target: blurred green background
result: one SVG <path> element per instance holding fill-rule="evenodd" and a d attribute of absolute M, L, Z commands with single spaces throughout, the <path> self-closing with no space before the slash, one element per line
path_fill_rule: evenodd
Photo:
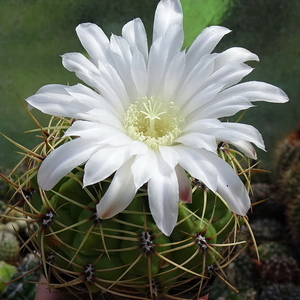
<path fill-rule="evenodd" d="M 0 132 L 31 149 L 37 142 L 34 134 L 23 133 L 36 127 L 20 103 L 23 99 L 35 93 L 41 86 L 52 83 L 68 84 L 72 85 L 78 82 L 76 77 L 62 67 L 60 55 L 69 52 L 82 52 L 83 49 L 78 40 L 75 31 L 76 25 L 82 22 L 93 22 L 101 26 L 108 35 L 112 32 L 119 35 L 123 24 L 136 17 L 142 17 L 150 37 L 154 13 L 158 0 L 8 0 L 0 0 L 0 93 L 1 113 Z M 288 104 L 281 105 L 258 103 L 258 107 L 249 110 L 241 121 L 255 125 L 263 133 L 268 153 L 259 152 L 259 158 L 267 168 L 272 168 L 272 154 L 278 140 L 291 130 L 297 129 L 297 125 L 300 120 L 299 104 L 300 52 L 300 34 L 298 28 L 300 13 L 300 2 L 296 0 L 181 0 L 184 12 L 185 44 L 187 48 L 203 28 L 209 25 L 223 25 L 233 30 L 231 34 L 227 35 L 216 48 L 218 52 L 232 46 L 242 46 L 259 55 L 261 63 L 250 63 L 256 69 L 245 79 L 265 81 L 281 87 L 289 96 L 291 100 Z M 14 152 L 19 150 L 4 138 L 0 136 L 0 166 L 11 167 L 22 157 Z M 34 114 L 42 125 L 46 125 L 49 118 L 34 110 Z"/>

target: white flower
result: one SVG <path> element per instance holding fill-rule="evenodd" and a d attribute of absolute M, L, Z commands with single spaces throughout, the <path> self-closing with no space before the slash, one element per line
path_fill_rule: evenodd
<path fill-rule="evenodd" d="M 154 21 L 153 41 L 149 51 L 144 26 L 139 18 L 132 20 L 123 27 L 121 36 L 112 35 L 109 40 L 97 25 L 89 23 L 79 25 L 76 30 L 82 44 L 89 55 L 90 59 L 79 53 L 68 53 L 63 56 L 63 66 L 74 73 L 91 88 L 78 84 L 74 86 L 54 85 L 44 86 L 34 95 L 26 99 L 29 104 L 47 114 L 70 117 L 77 119 L 64 135 L 77 137 L 57 148 L 48 155 L 41 165 L 38 174 L 38 182 L 41 188 L 49 190 L 64 176 L 74 168 L 85 163 L 84 176 L 84 187 L 101 181 L 115 172 L 111 185 L 97 206 L 99 218 L 110 218 L 127 207 L 141 186 L 147 184 L 151 212 L 157 225 L 166 235 L 170 235 L 177 221 L 178 200 L 191 202 L 191 186 L 185 172 L 200 180 L 211 190 L 220 194 L 227 202 L 231 210 L 240 215 L 246 214 L 250 206 L 248 194 L 242 182 L 230 166 L 217 155 L 217 140 L 230 143 L 251 158 L 257 157 L 251 143 L 264 150 L 264 144 L 260 134 L 255 128 L 249 125 L 219 121 L 218 118 L 231 116 L 239 111 L 253 107 L 252 102 L 259 101 L 282 103 L 289 99 L 279 88 L 260 82 L 237 83 L 252 70 L 244 61 L 258 60 L 257 56 L 242 48 L 231 48 L 221 53 L 211 53 L 222 37 L 231 31 L 226 28 L 217 26 L 207 27 L 196 39 L 187 51 L 182 50 L 183 39 L 182 10 L 179 0 L 161 0 L 157 8 Z"/>

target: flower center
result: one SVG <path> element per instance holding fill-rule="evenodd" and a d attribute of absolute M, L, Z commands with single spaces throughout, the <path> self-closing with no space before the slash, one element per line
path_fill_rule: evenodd
<path fill-rule="evenodd" d="M 163 101 L 155 97 L 150 97 L 152 98 L 145 97 L 130 105 L 125 115 L 124 122 L 124 126 L 128 134 L 132 139 L 144 142 L 149 147 L 154 150 L 156 150 L 161 146 L 168 146 L 172 145 L 174 141 L 181 133 L 181 129 L 185 119 L 179 114 L 179 108 L 171 102 Z"/>

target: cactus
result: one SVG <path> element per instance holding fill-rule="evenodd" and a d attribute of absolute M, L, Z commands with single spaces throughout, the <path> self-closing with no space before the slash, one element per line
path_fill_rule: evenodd
<path fill-rule="evenodd" d="M 36 182 L 37 167 L 50 149 L 65 141 L 61 136 L 63 129 L 71 124 L 72 120 L 59 119 L 56 125 L 42 130 L 44 141 L 32 150 L 26 150 L 29 157 L 28 163 L 29 169 L 18 180 L 19 184 L 16 188 L 19 193 L 23 195 L 23 209 L 30 236 L 24 245 L 39 258 L 50 288 L 60 288 L 74 294 L 87 293 L 92 300 L 94 294 L 104 293 L 113 297 L 123 296 L 128 298 L 159 299 L 171 295 L 172 299 L 186 298 L 195 300 L 209 291 L 212 278 L 220 272 L 230 259 L 231 254 L 238 243 L 237 239 L 242 224 L 247 221 L 245 217 L 240 217 L 231 212 L 219 197 L 205 188 L 198 180 L 191 179 L 194 186 L 193 203 L 179 203 L 178 221 L 171 235 L 166 237 L 157 227 L 150 213 L 146 189 L 142 186 L 130 205 L 123 211 L 111 219 L 98 219 L 96 212 L 96 205 L 110 185 L 111 178 L 85 188 L 82 183 L 83 170 L 80 166 L 68 174 L 50 191 L 41 190 Z M 219 155 L 231 163 L 237 162 L 236 156 L 227 148 L 223 148 Z M 248 183 L 248 173 L 243 171 L 239 162 L 237 169 L 242 172 Z M 20 210 L 16 205 L 10 208 Z"/>
<path fill-rule="evenodd" d="M 17 271 L 16 267 L 7 263 L 3 261 L 0 261 L 0 292 L 2 293 L 5 289 L 5 284 L 9 282 Z"/>
<path fill-rule="evenodd" d="M 286 209 L 287 222 L 288 228 L 294 242 L 298 244 L 300 243 L 300 221 L 299 217 L 300 209 L 300 193 L 298 196 L 293 199 L 287 204 Z"/>
<path fill-rule="evenodd" d="M 7 285 L 4 291 L 1 296 L 1 299 L 10 300 L 34 300 L 37 284 L 37 283 L 41 275 L 41 269 L 39 268 L 40 262 L 38 258 L 34 254 L 28 253 L 23 259 L 21 264 L 16 269 L 14 266 L 15 272 L 12 278 L 12 282 Z"/>
<path fill-rule="evenodd" d="M 277 183 L 279 191 L 279 196 L 280 200 L 284 205 L 284 210 L 288 229 L 295 243 L 300 243 L 300 221 L 299 217 L 300 207 L 300 122 L 297 130 L 289 134 L 284 140 L 280 142 L 277 151 L 277 166 L 278 174 Z"/>
<path fill-rule="evenodd" d="M 292 300 L 290 299 L 296 300 L 300 300 L 300 286 L 295 285 L 291 283 L 287 284 L 274 284 L 264 288 L 259 299 L 262 300 Z"/>
<path fill-rule="evenodd" d="M 282 239 L 284 232 L 282 231 L 284 231 L 282 227 L 282 222 L 273 218 L 266 218 L 263 216 L 259 218 L 251 220 L 251 228 L 255 236 L 255 238 L 258 244 L 265 243 L 269 241 L 273 241 Z"/>
<path fill-rule="evenodd" d="M 283 140 L 279 142 L 276 149 L 275 158 L 277 169 L 277 174 L 279 178 L 296 163 L 300 162 L 300 122 L 298 125 L 298 129 L 291 133 L 286 136 Z"/>
<path fill-rule="evenodd" d="M 274 254 L 270 259 L 263 263 L 261 273 L 263 280 L 267 283 L 298 283 L 300 272 L 299 268 L 297 265 L 297 261 L 291 257 L 285 256 L 280 257 Z"/>
<path fill-rule="evenodd" d="M 9 231 L 5 230 L 1 230 L 0 233 L 0 261 L 4 261 L 8 263 L 15 263 L 18 258 L 19 254 L 19 248 L 20 248 L 18 239 L 17 238 L 14 234 Z"/>
<path fill-rule="evenodd" d="M 277 242 L 272 241 L 268 242 L 265 242 L 258 245 L 258 251 L 261 262 L 265 262 L 272 258 L 273 256 L 282 257 L 283 257 L 289 254 L 289 250 L 287 246 L 282 244 L 281 242 Z"/>

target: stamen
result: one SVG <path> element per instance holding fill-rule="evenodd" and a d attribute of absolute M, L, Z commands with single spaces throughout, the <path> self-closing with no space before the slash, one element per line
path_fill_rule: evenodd
<path fill-rule="evenodd" d="M 149 98 L 145 97 L 137 101 L 133 104 L 131 104 L 126 113 L 124 120 L 124 126 L 128 134 L 132 139 L 141 141 L 148 145 L 151 149 L 156 150 L 161 146 L 170 146 L 181 133 L 181 128 L 185 120 L 180 116 L 178 107 L 173 104 L 175 103 L 163 101 L 158 98 L 154 97 Z"/>

